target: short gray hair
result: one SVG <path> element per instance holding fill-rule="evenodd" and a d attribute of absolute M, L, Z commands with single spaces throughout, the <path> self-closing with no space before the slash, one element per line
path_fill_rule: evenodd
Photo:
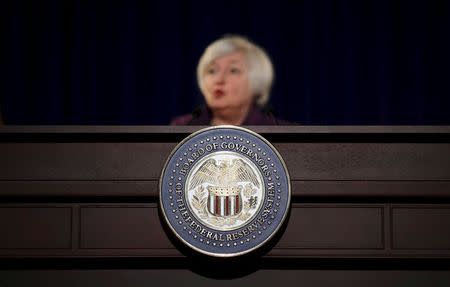
<path fill-rule="evenodd" d="M 248 64 L 248 72 L 250 88 L 258 106 L 263 106 L 268 102 L 270 95 L 270 91 L 274 77 L 273 65 L 268 55 L 262 48 L 248 40 L 247 38 L 235 35 L 227 35 L 210 44 L 205 50 L 199 61 L 197 68 L 197 82 L 203 94 L 204 92 L 204 78 L 205 72 L 209 64 L 217 58 L 238 51 L 243 52 Z"/>

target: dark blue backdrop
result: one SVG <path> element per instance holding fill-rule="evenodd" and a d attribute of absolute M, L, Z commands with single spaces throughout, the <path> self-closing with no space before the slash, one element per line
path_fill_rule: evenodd
<path fill-rule="evenodd" d="M 307 0 L 299 1 L 219 0 L 87 1 L 16 1 L 1 4 L 1 66 L 0 105 L 6 122 L 10 124 L 167 124 L 172 116 L 189 112 L 202 101 L 195 79 L 195 70 L 198 59 L 207 44 L 226 33 L 244 34 L 267 49 L 275 64 L 276 78 L 271 103 L 277 114 L 286 119 L 304 124 L 450 124 L 450 1 L 411 1 L 379 0 L 329 1 Z"/>

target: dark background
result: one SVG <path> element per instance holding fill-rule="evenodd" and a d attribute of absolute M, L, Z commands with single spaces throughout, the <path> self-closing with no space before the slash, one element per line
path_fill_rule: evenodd
<path fill-rule="evenodd" d="M 319 1 L 205 0 L 101 1 L 17 1 L 3 1 L 0 5 L 1 36 L 0 53 L 1 67 L 0 104 L 5 122 L 9 124 L 167 124 L 173 116 L 189 112 L 203 101 L 196 84 L 195 71 L 197 62 L 204 49 L 210 42 L 227 33 L 244 34 L 265 48 L 272 57 L 276 71 L 276 80 L 270 105 L 280 117 L 303 124 L 325 125 L 370 124 L 381 125 L 450 124 L 450 54 L 450 1 L 340 0 Z"/>

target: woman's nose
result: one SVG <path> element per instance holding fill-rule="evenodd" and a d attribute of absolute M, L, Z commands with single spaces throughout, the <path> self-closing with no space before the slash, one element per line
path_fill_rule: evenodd
<path fill-rule="evenodd" d="M 215 82 L 217 84 L 223 84 L 225 81 L 225 73 L 222 71 L 220 71 L 216 73 Z"/>

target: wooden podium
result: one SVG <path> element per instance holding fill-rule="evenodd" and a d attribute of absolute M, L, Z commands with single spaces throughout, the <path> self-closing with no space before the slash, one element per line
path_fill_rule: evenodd
<path fill-rule="evenodd" d="M 278 149 L 285 161 L 291 176 L 292 202 L 290 215 L 281 233 L 261 251 L 241 259 L 220 261 L 198 256 L 185 249 L 164 226 L 158 211 L 158 182 L 162 168 L 171 150 L 185 137 L 202 127 L 137 126 L 103 127 L 16 127 L 0 126 L 0 286 L 149 286 L 168 285 L 227 286 L 231 283 L 297 286 L 450 286 L 450 127 L 401 126 L 397 127 L 336 126 L 332 127 L 248 127 L 266 138 Z"/>

